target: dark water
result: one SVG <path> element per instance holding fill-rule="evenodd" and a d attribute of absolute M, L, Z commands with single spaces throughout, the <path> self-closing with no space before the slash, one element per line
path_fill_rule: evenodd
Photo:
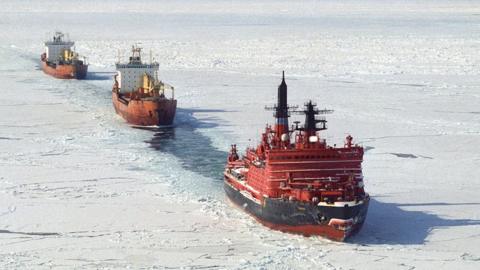
<path fill-rule="evenodd" d="M 227 158 L 228 153 L 220 150 L 214 147 L 210 138 L 202 134 L 199 129 L 213 129 L 221 124 L 218 118 L 214 117 L 204 120 L 199 120 L 193 116 L 195 112 L 223 113 L 223 110 L 206 110 L 184 109 L 178 108 L 175 121 L 174 126 L 154 128 L 144 128 L 152 131 L 152 138 L 146 141 L 155 150 L 174 155 L 179 161 L 184 169 L 188 170 L 203 176 L 220 185 L 223 179 L 223 171 Z"/>
<path fill-rule="evenodd" d="M 95 72 L 89 71 L 87 74 L 86 80 L 107 80 L 112 81 L 112 85 L 113 83 L 113 76 L 117 73 L 113 72 Z"/>

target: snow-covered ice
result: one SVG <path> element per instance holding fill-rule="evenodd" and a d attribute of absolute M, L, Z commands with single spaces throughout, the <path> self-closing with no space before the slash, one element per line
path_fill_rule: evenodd
<path fill-rule="evenodd" d="M 480 5 L 475 1 L 402 1 L 398 0 L 338 1 L 250 1 L 191 0 L 183 1 L 68 1 L 64 0 L 32 1 L 2 1 L 0 15 L 0 264 L 0 269 L 126 269 L 204 268 L 218 269 L 480 269 L 480 67 Z M 236 142 L 241 149 L 256 142 L 265 123 L 273 121 L 271 113 L 263 110 L 264 105 L 273 104 L 282 69 L 286 70 L 290 104 L 303 104 L 308 98 L 336 111 L 328 116 L 329 128 L 323 135 L 331 143 L 341 143 L 348 132 L 366 148 L 364 167 L 366 189 L 373 197 L 366 224 L 361 232 L 346 243 L 336 243 L 316 237 L 309 238 L 272 231 L 262 226 L 227 201 L 222 191 L 222 171 L 229 145 Z M 114 113 L 111 103 L 111 73 L 119 53 L 125 57 L 132 43 L 140 43 L 147 51 L 151 49 L 160 63 L 161 78 L 175 86 L 179 105 L 175 127 L 155 129 L 133 129 Z M 84 81 L 61 81 L 44 75 L 39 68 L 39 56 L 43 49 L 42 43 L 54 29 L 69 32 L 79 52 L 87 56 L 91 65 L 89 79 Z"/>

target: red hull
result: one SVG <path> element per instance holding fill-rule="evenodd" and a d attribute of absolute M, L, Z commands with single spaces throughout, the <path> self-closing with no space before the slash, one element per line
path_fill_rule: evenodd
<path fill-rule="evenodd" d="M 47 74 L 60 79 L 85 79 L 87 73 L 88 67 L 88 65 L 76 65 L 70 64 L 56 65 L 52 66 L 48 65 L 46 61 L 43 60 L 41 61 L 42 65 L 42 70 Z"/>
<path fill-rule="evenodd" d="M 296 226 L 282 225 L 270 223 L 255 217 L 256 220 L 265 226 L 271 229 L 294 234 L 300 234 L 308 237 L 311 236 L 321 236 L 327 238 L 331 240 L 342 242 L 351 235 L 353 231 L 358 231 L 358 229 L 352 229 L 352 231 L 338 230 L 331 226 L 325 225 L 306 225 Z"/>
<path fill-rule="evenodd" d="M 149 98 L 135 99 L 133 100 L 121 97 L 115 90 L 112 93 L 112 100 L 116 113 L 123 117 L 130 124 L 142 126 L 171 125 L 173 122 L 176 110 L 177 101 L 173 99 L 161 98 Z"/>

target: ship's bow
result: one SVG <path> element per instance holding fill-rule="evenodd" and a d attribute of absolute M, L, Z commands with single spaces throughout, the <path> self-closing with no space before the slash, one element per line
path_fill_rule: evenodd
<path fill-rule="evenodd" d="M 285 232 L 311 236 L 317 235 L 337 241 L 344 241 L 349 237 L 357 233 L 361 228 L 366 218 L 369 204 L 369 197 L 367 193 L 364 199 L 355 203 L 351 203 L 340 206 L 339 204 L 315 204 L 308 202 L 277 198 L 264 198 L 263 202 L 246 195 L 249 193 L 241 190 L 241 181 L 239 181 L 228 173 L 225 173 L 225 178 L 224 187 L 227 197 L 233 202 L 251 215 L 261 223 L 269 228 Z"/>

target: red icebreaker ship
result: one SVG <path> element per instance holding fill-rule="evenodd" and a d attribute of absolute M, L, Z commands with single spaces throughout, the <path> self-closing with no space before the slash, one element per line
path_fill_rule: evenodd
<path fill-rule="evenodd" d="M 346 138 L 344 147 L 327 146 L 325 139 L 320 138 L 319 131 L 326 129 L 326 119 L 317 115 L 333 112 L 329 110 L 318 110 L 315 104 L 310 101 L 305 104 L 303 111 L 287 105 L 287 87 L 284 76 L 278 90 L 278 103 L 270 109 L 274 111 L 276 122 L 272 129 L 268 124 L 257 148 L 247 148 L 245 156 L 240 159 L 235 144 L 231 148 L 224 174 L 224 188 L 228 197 L 235 203 L 263 224 L 273 229 L 306 235 L 319 235 L 333 240 L 342 241 L 359 231 L 365 220 L 369 203 L 369 196 L 364 190 L 363 178 L 361 165 L 364 151 L 363 147 L 353 144 L 353 139 L 349 134 Z M 289 130 L 288 119 L 291 113 L 305 114 L 305 123 L 301 127 L 297 121 Z"/>

